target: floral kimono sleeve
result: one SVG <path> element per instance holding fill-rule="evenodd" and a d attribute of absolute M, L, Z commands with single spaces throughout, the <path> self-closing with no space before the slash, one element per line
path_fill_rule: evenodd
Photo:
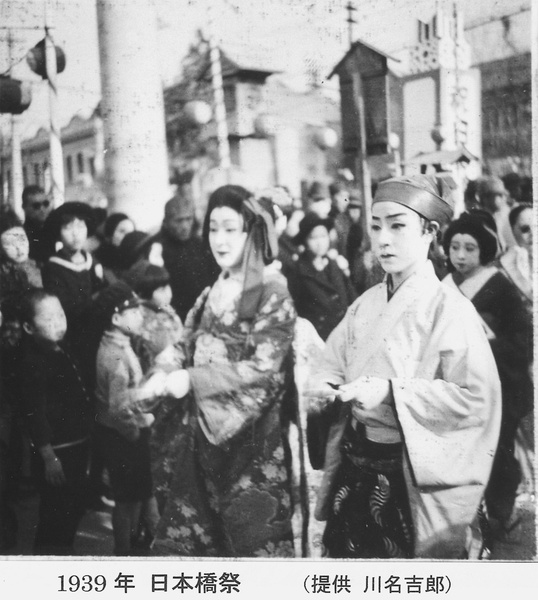
<path fill-rule="evenodd" d="M 239 353 L 226 348 L 226 335 L 208 331 L 215 345 L 224 350 L 225 358 L 218 361 L 192 367 L 189 371 L 198 413 L 198 421 L 208 440 L 215 445 L 222 444 L 256 421 L 281 399 L 285 383 L 286 358 L 293 338 L 295 319 L 295 310 L 286 287 L 276 282 L 266 282 L 264 286 L 260 309 L 245 333 L 245 342 Z M 246 329 L 247 324 L 243 322 L 240 329 Z"/>

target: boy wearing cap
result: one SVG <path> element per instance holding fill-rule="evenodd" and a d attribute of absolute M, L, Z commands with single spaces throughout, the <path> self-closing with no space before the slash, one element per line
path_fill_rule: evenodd
<path fill-rule="evenodd" d="M 107 325 L 98 351 L 96 365 L 96 389 L 97 411 L 96 439 L 105 461 L 115 502 L 112 517 L 116 555 L 130 555 L 138 535 L 142 513 L 150 520 L 149 529 L 156 523 L 157 515 L 156 503 L 153 496 L 149 446 L 150 427 L 154 420 L 153 415 L 141 411 L 140 402 L 147 399 L 147 394 L 140 389 L 143 375 L 140 363 L 131 346 L 131 338 L 142 331 L 143 319 L 139 299 L 126 284 L 119 282 L 110 286 L 101 293 L 96 301 L 96 310 Z"/>
<path fill-rule="evenodd" d="M 501 405 L 500 388 L 496 365 L 478 317 L 470 301 L 440 283 L 426 255 L 437 232 L 453 215 L 444 181 L 422 176 L 392 178 L 379 184 L 372 206 L 372 247 L 386 274 L 384 281 L 362 294 L 327 340 L 324 357 L 313 377 L 311 395 L 318 411 L 339 405 L 339 415 L 332 426 L 325 456 L 324 479 L 318 500 L 317 519 L 327 520 L 324 541 L 328 556 L 352 558 L 456 558 L 477 557 L 482 546 L 476 518 L 490 473 L 499 433 Z"/>

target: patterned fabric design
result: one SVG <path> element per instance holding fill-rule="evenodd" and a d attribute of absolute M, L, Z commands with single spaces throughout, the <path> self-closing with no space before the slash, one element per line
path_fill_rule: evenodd
<path fill-rule="evenodd" d="M 280 418 L 280 411 L 286 385 L 286 360 L 293 335 L 295 314 L 285 286 L 279 278 L 264 283 L 261 306 L 255 319 L 250 323 L 237 319 L 237 301 L 215 314 L 205 292 L 186 319 L 185 336 L 193 394 L 182 401 L 168 399 L 159 407 L 154 426 L 154 478 L 162 515 L 154 544 L 155 554 L 162 555 L 260 557 L 290 557 L 294 555 L 291 521 L 292 512 L 289 477 Z"/>

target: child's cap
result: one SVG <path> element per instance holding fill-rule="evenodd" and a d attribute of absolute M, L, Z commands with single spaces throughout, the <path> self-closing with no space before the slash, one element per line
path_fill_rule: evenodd
<path fill-rule="evenodd" d="M 442 226 L 450 221 L 454 213 L 454 200 L 452 194 L 456 186 L 452 178 L 430 176 L 426 175 L 413 175 L 392 178 L 379 183 L 373 200 L 372 205 L 388 201 L 398 203 L 411 209 L 430 221 L 436 221 Z"/>
<path fill-rule="evenodd" d="M 141 301 L 129 285 L 121 281 L 118 281 L 104 288 L 98 295 L 94 302 L 93 309 L 93 314 L 108 324 L 111 320 L 113 315 L 124 311 L 133 308 L 140 306 Z"/>
<path fill-rule="evenodd" d="M 72 219 L 76 218 L 84 221 L 88 229 L 88 235 L 92 235 L 95 228 L 95 221 L 92 207 L 83 202 L 77 201 L 69 201 L 61 205 L 50 213 L 45 223 L 45 228 L 50 238 L 57 241 L 60 237 L 60 233 L 63 226 Z"/>
<path fill-rule="evenodd" d="M 140 261 L 127 272 L 124 276 L 126 283 L 131 286 L 133 290 L 143 298 L 150 298 L 153 292 L 157 289 L 165 286 L 169 284 L 170 278 L 168 271 L 163 267 L 158 266 L 146 261 Z"/>

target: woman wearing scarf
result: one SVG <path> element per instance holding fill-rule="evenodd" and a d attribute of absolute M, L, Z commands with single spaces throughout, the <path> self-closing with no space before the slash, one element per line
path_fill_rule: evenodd
<path fill-rule="evenodd" d="M 493 533 L 505 540 L 521 520 L 515 505 L 517 490 L 521 480 L 521 468 L 515 456 L 515 443 L 516 433 L 521 420 L 532 408 L 533 389 L 529 374 L 529 365 L 532 360 L 532 328 L 531 315 L 527 312 L 518 292 L 513 284 L 507 279 L 493 262 L 499 248 L 495 222 L 489 213 L 480 210 L 462 214 L 459 219 L 451 223 L 444 235 L 443 243 L 450 273 L 443 281 L 471 300 L 479 315 L 494 355 L 502 386 L 502 416 L 500 438 L 494 461 L 491 477 L 486 490 L 485 498 Z"/>
<path fill-rule="evenodd" d="M 172 396 L 157 408 L 154 432 L 155 478 L 162 517 L 153 546 L 156 554 L 165 555 L 248 557 L 293 557 L 290 490 L 280 417 L 282 401 L 287 383 L 287 360 L 294 332 L 295 312 L 283 276 L 270 265 L 279 250 L 271 219 L 243 187 L 227 185 L 218 189 L 210 196 L 203 233 L 222 272 L 214 285 L 203 292 L 187 317 L 185 325 L 185 346 L 187 362 L 183 370 L 173 372 L 165 378 L 160 372 L 148 381 L 148 389 L 154 387 Z"/>

